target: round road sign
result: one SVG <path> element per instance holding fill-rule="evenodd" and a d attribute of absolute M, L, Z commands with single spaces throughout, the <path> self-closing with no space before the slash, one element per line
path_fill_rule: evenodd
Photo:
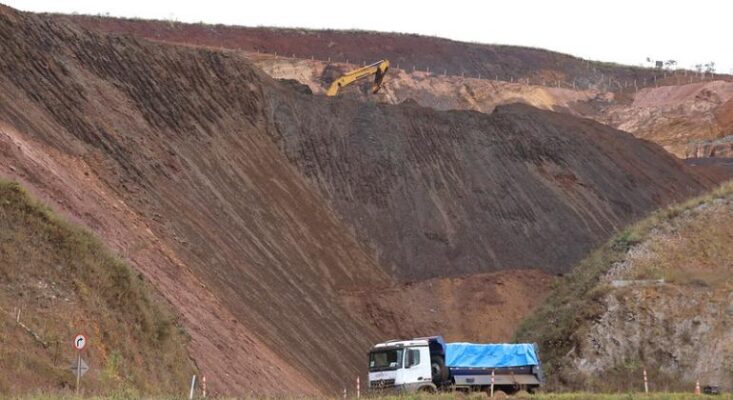
<path fill-rule="evenodd" d="M 81 334 L 79 334 L 75 336 L 73 345 L 75 349 L 80 351 L 81 350 L 85 347 L 87 340 L 85 336 Z"/>

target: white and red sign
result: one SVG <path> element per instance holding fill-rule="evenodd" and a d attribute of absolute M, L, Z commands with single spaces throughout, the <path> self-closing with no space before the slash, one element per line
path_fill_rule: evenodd
<path fill-rule="evenodd" d="M 81 351 L 86 346 L 87 340 L 85 336 L 81 334 L 79 334 L 75 336 L 74 340 L 73 345 L 76 350 Z"/>

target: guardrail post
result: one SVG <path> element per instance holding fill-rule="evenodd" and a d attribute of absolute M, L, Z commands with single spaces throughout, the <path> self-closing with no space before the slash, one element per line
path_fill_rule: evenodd
<path fill-rule="evenodd" d="M 495 376 L 495 370 L 492 369 L 491 379 L 490 396 L 491 397 L 493 398 L 494 394 Z"/>
<path fill-rule="evenodd" d="M 192 378 L 189 395 L 189 400 L 192 400 L 194 395 L 195 384 L 196 380 L 196 375 L 193 375 Z"/>
<path fill-rule="evenodd" d="M 645 368 L 643 371 L 643 376 L 645 393 L 647 393 L 649 392 L 648 387 L 648 383 L 647 372 Z"/>

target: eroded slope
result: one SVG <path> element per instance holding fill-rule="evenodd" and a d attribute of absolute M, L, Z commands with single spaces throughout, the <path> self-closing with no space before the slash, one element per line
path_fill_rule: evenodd
<path fill-rule="evenodd" d="M 0 171 L 5 176 L 17 177 L 38 194 L 88 225 L 143 272 L 175 307 L 192 339 L 190 350 L 215 393 L 313 393 L 325 390 L 338 390 L 359 371 L 364 351 L 377 335 L 339 303 L 335 290 L 360 284 L 381 284 L 387 278 L 326 207 L 319 195 L 309 188 L 266 135 L 261 84 L 268 79 L 240 59 L 216 52 L 187 50 L 94 35 L 70 25 L 44 21 L 3 8 L 0 13 L 0 117 L 3 121 Z"/>
<path fill-rule="evenodd" d="M 18 184 L 0 180 L 0 367 L 4 372 L 0 376 L 0 392 L 9 395 L 74 387 L 74 378 L 69 369 L 76 355 L 71 346 L 73 337 L 82 331 L 90 340 L 82 356 L 91 369 L 84 377 L 83 390 L 87 394 L 125 392 L 140 395 L 173 393 L 184 387 L 195 369 L 186 350 L 187 337 L 179 328 L 168 306 L 132 268 L 114 256 L 91 234 L 63 220 L 29 196 Z"/>
<path fill-rule="evenodd" d="M 616 230 L 673 199 L 682 199 L 706 187 L 693 174 L 659 147 L 594 122 L 521 105 L 507 106 L 490 115 L 467 111 L 438 112 L 412 104 L 393 106 L 302 95 L 296 97 L 273 93 L 267 96 L 275 138 L 285 153 L 321 190 L 363 241 L 370 244 L 381 263 L 402 279 L 421 279 L 509 269 L 540 269 L 553 272 L 565 271 Z"/>

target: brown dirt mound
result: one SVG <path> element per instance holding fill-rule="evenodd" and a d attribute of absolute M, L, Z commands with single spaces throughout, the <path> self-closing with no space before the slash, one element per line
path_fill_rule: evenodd
<path fill-rule="evenodd" d="M 274 136 L 285 153 L 323 192 L 364 243 L 369 243 L 378 259 L 396 276 L 408 280 L 510 269 L 538 269 L 562 273 L 621 227 L 668 202 L 672 198 L 684 198 L 704 188 L 681 163 L 655 145 L 591 121 L 521 105 L 505 106 L 490 115 L 466 111 L 440 112 L 410 104 L 393 106 L 311 96 L 295 98 L 278 91 L 267 94 Z M 324 110 L 332 117 L 323 120 Z"/>
<path fill-rule="evenodd" d="M 542 302 L 554 279 L 551 275 L 539 270 L 514 270 L 474 275 L 469 277 L 436 278 L 414 283 L 407 283 L 388 288 L 372 288 L 359 290 L 347 294 L 347 301 L 369 319 L 370 323 L 379 329 L 384 340 L 443 334 L 447 341 L 501 342 L 510 341 L 520 321 Z"/>

